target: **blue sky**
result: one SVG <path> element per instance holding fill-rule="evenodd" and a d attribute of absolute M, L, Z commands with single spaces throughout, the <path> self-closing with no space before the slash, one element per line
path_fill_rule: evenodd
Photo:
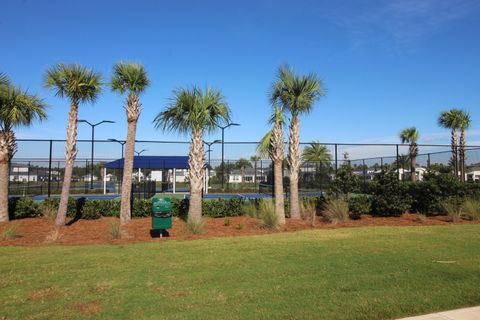
<path fill-rule="evenodd" d="M 268 128 L 266 122 L 270 110 L 267 95 L 279 64 L 290 63 L 299 73 L 315 71 L 324 82 L 327 94 L 301 122 L 301 140 L 307 142 L 313 140 L 328 142 L 398 142 L 398 133 L 402 128 L 414 125 L 419 129 L 423 143 L 448 143 L 449 133 L 435 125 L 440 111 L 456 106 L 470 111 L 473 121 L 469 136 L 469 144 L 480 144 L 480 61 L 480 43 L 477 38 L 480 31 L 480 2 L 473 0 L 441 0 L 343 1 L 339 4 L 333 1 L 85 1 L 25 1 L 3 0 L 0 4 L 0 33 L 0 70 L 7 73 L 15 83 L 42 97 L 49 106 L 49 120 L 27 129 L 19 129 L 18 136 L 22 138 L 65 138 L 68 101 L 57 98 L 42 86 L 42 78 L 46 69 L 58 62 L 76 62 L 100 71 L 107 83 L 114 63 L 123 59 L 144 63 L 151 79 L 151 85 L 142 97 L 143 109 L 137 136 L 141 140 L 187 140 L 188 137 L 164 133 L 153 128 L 152 118 L 165 107 L 174 88 L 192 85 L 210 85 L 222 91 L 231 107 L 234 121 L 242 125 L 226 131 L 226 141 L 258 141 Z M 112 93 L 106 88 L 95 105 L 81 105 L 79 116 L 92 122 L 106 119 L 115 120 L 116 124 L 97 127 L 96 135 L 98 139 L 116 138 L 125 140 L 126 124 L 122 97 Z M 47 156 L 37 146 L 20 149 L 19 156 L 27 156 L 35 150 L 35 156 Z M 79 139 L 90 139 L 89 127 L 79 125 Z M 230 158 L 254 151 L 230 147 Z M 108 157 L 111 149 L 96 147 L 98 156 Z M 81 155 L 88 155 L 89 149 L 80 147 Z M 180 148 L 169 152 L 182 153 L 187 149 Z M 206 139 L 221 138 L 219 132 Z M 57 147 L 54 151 L 60 156 L 63 148 Z M 150 150 L 151 155 L 166 151 Z M 220 148 L 215 148 L 214 157 L 218 156 Z"/>

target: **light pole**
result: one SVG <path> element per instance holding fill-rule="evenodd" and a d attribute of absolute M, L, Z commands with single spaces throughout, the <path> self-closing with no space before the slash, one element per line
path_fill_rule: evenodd
<path fill-rule="evenodd" d="M 142 153 L 146 151 L 147 151 L 147 149 L 143 149 L 140 151 L 135 151 L 134 149 L 134 151 L 137 155 L 138 156 L 142 155 L 140 154 Z M 139 166 L 138 171 L 138 180 L 140 183 L 140 178 L 141 170 Z"/>
<path fill-rule="evenodd" d="M 221 164 L 222 170 L 222 191 L 224 187 L 224 130 L 229 127 L 232 126 L 240 126 L 240 124 L 236 123 L 228 123 L 227 125 L 223 126 L 217 125 L 222 131 L 222 160 Z"/>
<path fill-rule="evenodd" d="M 85 123 L 91 126 L 91 133 L 92 131 L 91 140 L 91 163 L 90 182 L 90 189 L 93 189 L 93 175 L 94 163 L 93 165 L 94 157 L 94 141 L 95 127 L 101 124 L 106 123 L 115 123 L 114 121 L 108 120 L 103 120 L 97 123 L 93 124 L 86 120 L 80 119 L 76 121 L 78 122 L 76 123 Z"/>
<path fill-rule="evenodd" d="M 221 140 L 215 140 L 211 142 L 208 142 L 204 141 L 204 142 L 208 147 L 207 154 L 208 152 L 208 164 L 207 168 L 206 185 L 205 190 L 206 188 L 206 193 L 208 193 L 209 181 L 210 176 L 211 160 L 211 152 L 214 151 L 210 148 L 213 144 L 221 142 Z"/>
<path fill-rule="evenodd" d="M 121 144 L 121 151 L 122 149 L 121 155 L 122 160 L 124 156 L 124 146 L 126 143 L 126 141 L 122 141 L 115 139 L 108 139 L 108 141 L 116 142 L 120 144 Z"/>

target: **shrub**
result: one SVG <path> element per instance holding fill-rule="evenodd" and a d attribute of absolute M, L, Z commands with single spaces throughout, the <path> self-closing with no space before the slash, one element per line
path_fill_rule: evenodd
<path fill-rule="evenodd" d="M 202 209 L 204 216 L 215 217 L 240 216 L 243 212 L 243 200 L 239 197 L 234 197 L 229 199 L 225 199 L 221 198 L 217 199 L 203 200 L 202 203 Z"/>
<path fill-rule="evenodd" d="M 118 220 L 114 220 L 116 221 L 112 221 L 109 225 L 108 231 L 108 235 L 110 239 L 120 239 L 121 237 L 121 229 L 120 224 Z"/>
<path fill-rule="evenodd" d="M 371 200 L 368 196 L 362 195 L 356 195 L 358 196 L 353 196 L 348 200 L 348 204 L 350 213 L 350 218 L 354 220 L 360 219 L 361 215 L 368 214 L 372 213 L 371 212 Z"/>
<path fill-rule="evenodd" d="M 226 217 L 224 220 L 224 226 L 229 226 L 231 223 L 232 222 L 230 217 Z"/>
<path fill-rule="evenodd" d="M 326 202 L 326 204 L 323 212 L 323 216 L 326 221 L 333 223 L 342 222 L 348 220 L 349 216 L 349 209 L 348 204 L 346 201 L 339 199 L 331 199 Z"/>
<path fill-rule="evenodd" d="M 360 181 L 358 175 L 355 174 L 353 169 L 350 164 L 345 164 L 339 167 L 336 174 L 336 178 L 331 184 L 331 192 L 337 194 L 342 194 L 347 200 L 349 194 L 356 192 L 359 190 Z"/>
<path fill-rule="evenodd" d="M 22 237 L 15 225 L 11 225 L 2 231 L 2 238 L 6 240 L 9 240 Z"/>
<path fill-rule="evenodd" d="M 46 198 L 41 202 L 40 206 L 40 210 L 43 215 L 48 214 L 52 214 L 53 211 L 55 216 L 58 210 L 59 205 L 60 201 L 60 198 Z M 76 204 L 80 199 L 76 200 L 71 197 L 68 199 L 67 210 L 67 216 L 72 218 L 81 215 L 81 206 Z M 81 198 L 80 204 L 85 201 L 85 198 Z"/>
<path fill-rule="evenodd" d="M 412 201 L 408 191 L 408 184 L 398 180 L 398 174 L 393 171 L 391 172 L 383 172 L 377 176 L 373 189 L 374 191 L 372 205 L 372 210 L 375 215 L 382 216 L 399 216 L 410 209 Z"/>
<path fill-rule="evenodd" d="M 275 211 L 275 207 L 272 199 L 263 199 L 262 200 L 259 204 L 259 208 L 258 213 L 259 217 L 262 221 L 262 222 L 261 226 L 267 228 L 273 229 L 277 229 L 279 226 L 279 219 Z"/>
<path fill-rule="evenodd" d="M 245 226 L 244 223 L 238 223 L 236 227 L 237 230 L 241 230 L 244 229 Z"/>
<path fill-rule="evenodd" d="M 442 206 L 443 210 L 451 220 L 452 221 L 457 221 L 461 218 L 462 210 L 462 201 L 458 198 L 452 197 L 447 199 L 442 202 Z"/>
<path fill-rule="evenodd" d="M 188 219 L 187 222 L 186 227 L 187 225 L 187 231 L 191 234 L 200 234 L 204 232 L 204 220 L 202 219 L 196 220 L 192 219 Z"/>
<path fill-rule="evenodd" d="M 464 216 L 471 220 L 480 220 L 480 200 L 478 199 L 472 199 L 470 198 L 465 200 L 462 204 L 462 212 L 463 216 Z"/>
<path fill-rule="evenodd" d="M 9 215 L 11 219 L 19 218 L 36 217 L 41 216 L 41 212 L 37 203 L 32 200 L 32 198 L 26 197 L 21 198 L 17 197 L 12 197 L 14 198 L 9 198 Z"/>
<path fill-rule="evenodd" d="M 98 219 L 102 217 L 102 211 L 104 204 L 100 204 L 105 200 L 87 200 L 83 207 L 82 214 L 82 218 L 88 220 L 93 220 Z"/>

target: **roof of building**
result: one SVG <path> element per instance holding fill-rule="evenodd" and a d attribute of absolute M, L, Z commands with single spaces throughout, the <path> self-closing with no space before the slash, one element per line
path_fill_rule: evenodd
<path fill-rule="evenodd" d="M 135 169 L 142 169 L 189 169 L 188 160 L 188 156 L 134 156 L 133 167 Z M 124 165 L 124 158 L 122 158 L 105 164 L 105 168 L 114 169 L 123 169 Z"/>

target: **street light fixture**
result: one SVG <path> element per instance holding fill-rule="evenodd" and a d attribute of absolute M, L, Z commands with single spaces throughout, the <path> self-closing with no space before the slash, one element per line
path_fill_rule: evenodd
<path fill-rule="evenodd" d="M 94 145 L 95 127 L 101 124 L 106 123 L 115 123 L 115 121 L 107 120 L 103 120 L 97 123 L 92 123 L 86 120 L 80 119 L 76 121 L 78 122 L 76 123 L 85 123 L 91 126 L 91 133 L 92 131 L 91 138 L 91 163 L 90 182 L 90 189 L 93 189 L 93 175 L 94 163 L 93 165 L 94 157 Z"/>
<path fill-rule="evenodd" d="M 122 141 L 115 139 L 111 139 L 113 138 L 107 140 L 109 141 L 116 142 L 120 144 L 121 144 L 122 151 L 121 156 L 122 160 L 124 157 L 124 146 L 126 143 L 126 141 Z"/>
<path fill-rule="evenodd" d="M 214 144 L 222 142 L 221 140 L 215 140 L 211 142 L 208 142 L 204 141 L 204 143 L 208 146 L 208 150 L 206 151 L 208 154 L 208 164 L 210 167 L 211 160 L 210 162 L 211 157 L 210 159 L 210 154 L 212 150 L 211 150 L 211 146 Z"/>
<path fill-rule="evenodd" d="M 224 130 L 229 127 L 232 126 L 240 126 L 240 124 L 236 123 L 228 123 L 227 125 L 223 126 L 221 126 L 217 124 L 217 128 L 218 126 L 222 131 L 222 160 L 221 164 L 222 170 L 222 190 L 224 187 Z"/>

